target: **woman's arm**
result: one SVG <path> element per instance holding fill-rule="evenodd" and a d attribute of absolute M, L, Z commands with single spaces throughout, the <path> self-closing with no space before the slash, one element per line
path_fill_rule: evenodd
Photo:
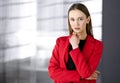
<path fill-rule="evenodd" d="M 88 61 L 85 56 L 86 55 L 83 55 L 79 48 L 73 49 L 70 53 L 71 56 L 76 66 L 77 70 L 82 78 L 84 79 L 90 77 L 95 71 L 100 61 L 101 55 L 102 55 L 103 45 L 101 42 L 97 42 L 94 47 L 94 49 L 90 56 L 91 56 Z"/>
<path fill-rule="evenodd" d="M 57 39 L 56 44 L 53 50 L 51 58 L 49 63 L 48 70 L 49 76 L 53 79 L 59 81 L 67 82 L 74 81 L 79 81 L 80 80 L 80 76 L 78 72 L 76 70 L 70 71 L 72 70 L 66 70 L 65 68 L 61 68 L 60 65 L 60 61 L 59 57 L 60 57 L 58 50 L 59 50 L 59 39 L 58 41 Z"/>

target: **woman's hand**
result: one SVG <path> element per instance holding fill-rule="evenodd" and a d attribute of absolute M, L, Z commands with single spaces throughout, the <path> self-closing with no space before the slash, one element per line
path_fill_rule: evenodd
<path fill-rule="evenodd" d="M 101 73 L 97 70 L 89 77 L 85 79 L 88 80 L 95 80 L 99 77 L 97 76 Z"/>
<path fill-rule="evenodd" d="M 70 44 L 71 44 L 73 49 L 78 48 L 78 46 L 80 42 L 79 38 L 78 37 L 74 32 L 73 34 L 69 40 Z"/>

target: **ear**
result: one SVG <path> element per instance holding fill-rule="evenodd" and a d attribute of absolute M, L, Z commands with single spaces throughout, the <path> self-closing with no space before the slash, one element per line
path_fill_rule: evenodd
<path fill-rule="evenodd" d="M 89 15 L 87 18 L 87 23 L 88 25 L 91 19 L 91 17 Z"/>

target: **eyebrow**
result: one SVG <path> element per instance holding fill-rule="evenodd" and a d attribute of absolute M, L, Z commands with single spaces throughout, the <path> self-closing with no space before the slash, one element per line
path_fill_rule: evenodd
<path fill-rule="evenodd" d="M 84 18 L 82 15 L 81 17 L 77 17 L 80 18 Z M 73 17 L 68 17 L 71 18 L 75 18 Z"/>

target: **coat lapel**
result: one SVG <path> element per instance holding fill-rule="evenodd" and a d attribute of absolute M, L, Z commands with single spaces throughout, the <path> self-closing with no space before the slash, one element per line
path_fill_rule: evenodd
<path fill-rule="evenodd" d="M 94 39 L 90 36 L 88 34 L 87 39 L 85 45 L 82 52 L 86 59 L 87 58 L 88 59 L 89 58 L 91 53 L 92 53 L 94 45 Z"/>
<path fill-rule="evenodd" d="M 62 60 L 64 60 L 60 62 L 62 62 L 62 65 L 61 63 L 62 67 L 66 69 L 66 63 L 68 59 L 68 50 L 70 45 L 69 42 L 69 35 L 67 38 L 63 43 L 63 45 L 61 49 L 62 54 L 61 59 Z"/>
<path fill-rule="evenodd" d="M 69 40 L 70 36 L 68 36 L 67 39 L 65 39 L 64 43 L 63 41 L 63 46 L 62 46 L 61 51 L 62 55 L 61 58 L 62 62 L 61 60 L 61 66 L 64 68 L 66 68 L 66 64 L 68 60 L 68 51 L 70 44 L 69 45 Z M 90 36 L 88 34 L 87 39 L 85 45 L 82 52 L 85 57 L 85 58 L 89 59 L 91 53 L 93 49 L 94 43 L 94 39 Z"/>

